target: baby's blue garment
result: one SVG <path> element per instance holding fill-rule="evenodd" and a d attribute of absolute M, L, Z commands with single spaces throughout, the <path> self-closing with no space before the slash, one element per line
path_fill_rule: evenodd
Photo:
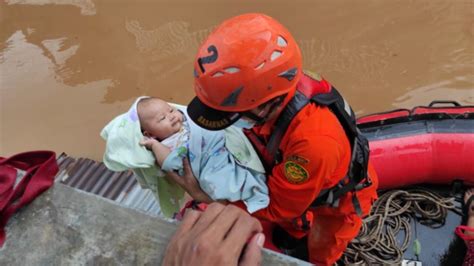
<path fill-rule="evenodd" d="M 224 134 L 233 134 L 234 146 L 238 140 L 238 129 L 233 129 L 233 132 L 217 131 L 211 131 L 201 128 L 194 123 L 187 115 L 185 107 L 176 105 L 176 106 L 186 114 L 186 121 L 190 134 L 188 144 L 173 150 L 163 163 L 162 168 L 165 171 L 181 171 L 183 168 L 182 159 L 188 154 L 194 176 L 197 178 L 201 188 L 214 200 L 227 200 L 232 202 L 241 200 L 247 205 L 247 210 L 251 213 L 268 206 L 269 202 L 268 189 L 266 185 L 266 176 L 262 165 L 255 166 L 255 161 L 253 157 L 249 160 L 244 160 L 251 157 L 242 152 L 237 156 L 238 160 L 234 157 L 226 146 L 226 140 L 230 139 Z M 249 149 L 254 149 L 240 130 L 241 142 L 240 146 L 245 146 Z M 253 154 L 258 158 L 253 150 Z"/>
<path fill-rule="evenodd" d="M 166 174 L 157 165 L 153 153 L 138 143 L 145 137 L 141 132 L 141 128 L 137 112 L 137 103 L 142 99 L 148 97 L 139 97 L 127 112 L 118 116 L 108 123 L 101 132 L 101 136 L 106 142 L 106 147 L 103 158 L 104 163 L 111 171 L 123 171 L 132 169 L 141 187 L 150 189 L 160 204 L 160 208 L 164 216 L 171 217 L 179 211 L 184 202 L 184 190 L 177 184 L 170 182 L 165 178 Z"/>

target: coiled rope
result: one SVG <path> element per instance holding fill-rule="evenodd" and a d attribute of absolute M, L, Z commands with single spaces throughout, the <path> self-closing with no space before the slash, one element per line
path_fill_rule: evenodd
<path fill-rule="evenodd" d="M 439 227 L 444 225 L 448 210 L 456 210 L 454 198 L 445 198 L 434 192 L 420 189 L 412 189 L 410 190 L 394 190 L 388 191 L 378 197 L 380 198 L 374 203 L 371 211 L 371 215 L 364 219 L 363 225 L 359 234 L 348 246 L 342 259 L 345 265 L 396 264 L 400 264 L 403 258 L 403 255 L 411 242 L 412 237 L 411 220 L 414 219 L 422 224 L 435 228 Z M 397 241 L 397 236 L 400 232 L 404 232 L 404 236 L 402 241 Z"/>

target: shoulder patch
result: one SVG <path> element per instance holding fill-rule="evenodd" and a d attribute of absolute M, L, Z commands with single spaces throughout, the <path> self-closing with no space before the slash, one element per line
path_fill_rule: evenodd
<path fill-rule="evenodd" d="M 312 71 L 305 70 L 304 73 L 308 76 L 317 81 L 322 81 L 322 78 L 320 74 L 312 72 Z"/>
<path fill-rule="evenodd" d="M 308 172 L 304 167 L 297 163 L 293 161 L 286 161 L 284 165 L 285 169 L 285 176 L 290 183 L 294 184 L 298 184 L 302 183 L 308 179 Z"/>
<path fill-rule="evenodd" d="M 301 164 L 305 165 L 305 164 L 309 163 L 309 160 L 305 158 L 298 155 L 294 155 L 296 154 L 292 155 L 291 155 L 286 158 L 286 161 L 291 161 Z"/>

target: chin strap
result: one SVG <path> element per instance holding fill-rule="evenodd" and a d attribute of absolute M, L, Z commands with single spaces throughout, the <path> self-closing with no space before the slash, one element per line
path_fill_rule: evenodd
<path fill-rule="evenodd" d="M 269 110 L 266 116 L 262 117 L 259 116 L 255 114 L 250 111 L 246 111 L 239 114 L 253 120 L 256 124 L 258 126 L 262 125 L 267 121 L 269 116 L 275 108 L 276 108 L 283 102 L 287 95 L 288 94 L 284 94 L 284 95 L 279 96 L 263 104 L 265 105 L 270 104 L 268 103 L 272 102 L 269 108 Z"/>

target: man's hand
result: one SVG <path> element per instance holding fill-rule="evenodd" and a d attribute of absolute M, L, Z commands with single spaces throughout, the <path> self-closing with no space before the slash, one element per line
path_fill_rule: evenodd
<path fill-rule="evenodd" d="M 262 226 L 256 219 L 237 207 L 230 205 L 225 206 L 218 203 L 213 203 L 208 206 L 205 212 L 201 212 L 188 209 L 181 224 L 172 238 L 167 248 L 165 256 L 162 265 L 167 266 L 184 265 L 259 265 L 261 261 L 261 251 L 265 238 L 262 232 Z M 250 240 L 245 248 L 245 246 L 249 238 Z"/>
<path fill-rule="evenodd" d="M 210 203 L 214 201 L 201 189 L 197 180 L 193 173 L 188 159 L 184 157 L 183 162 L 184 174 L 181 176 L 174 172 L 167 172 L 167 177 L 179 185 L 195 200 L 201 202 Z"/>

